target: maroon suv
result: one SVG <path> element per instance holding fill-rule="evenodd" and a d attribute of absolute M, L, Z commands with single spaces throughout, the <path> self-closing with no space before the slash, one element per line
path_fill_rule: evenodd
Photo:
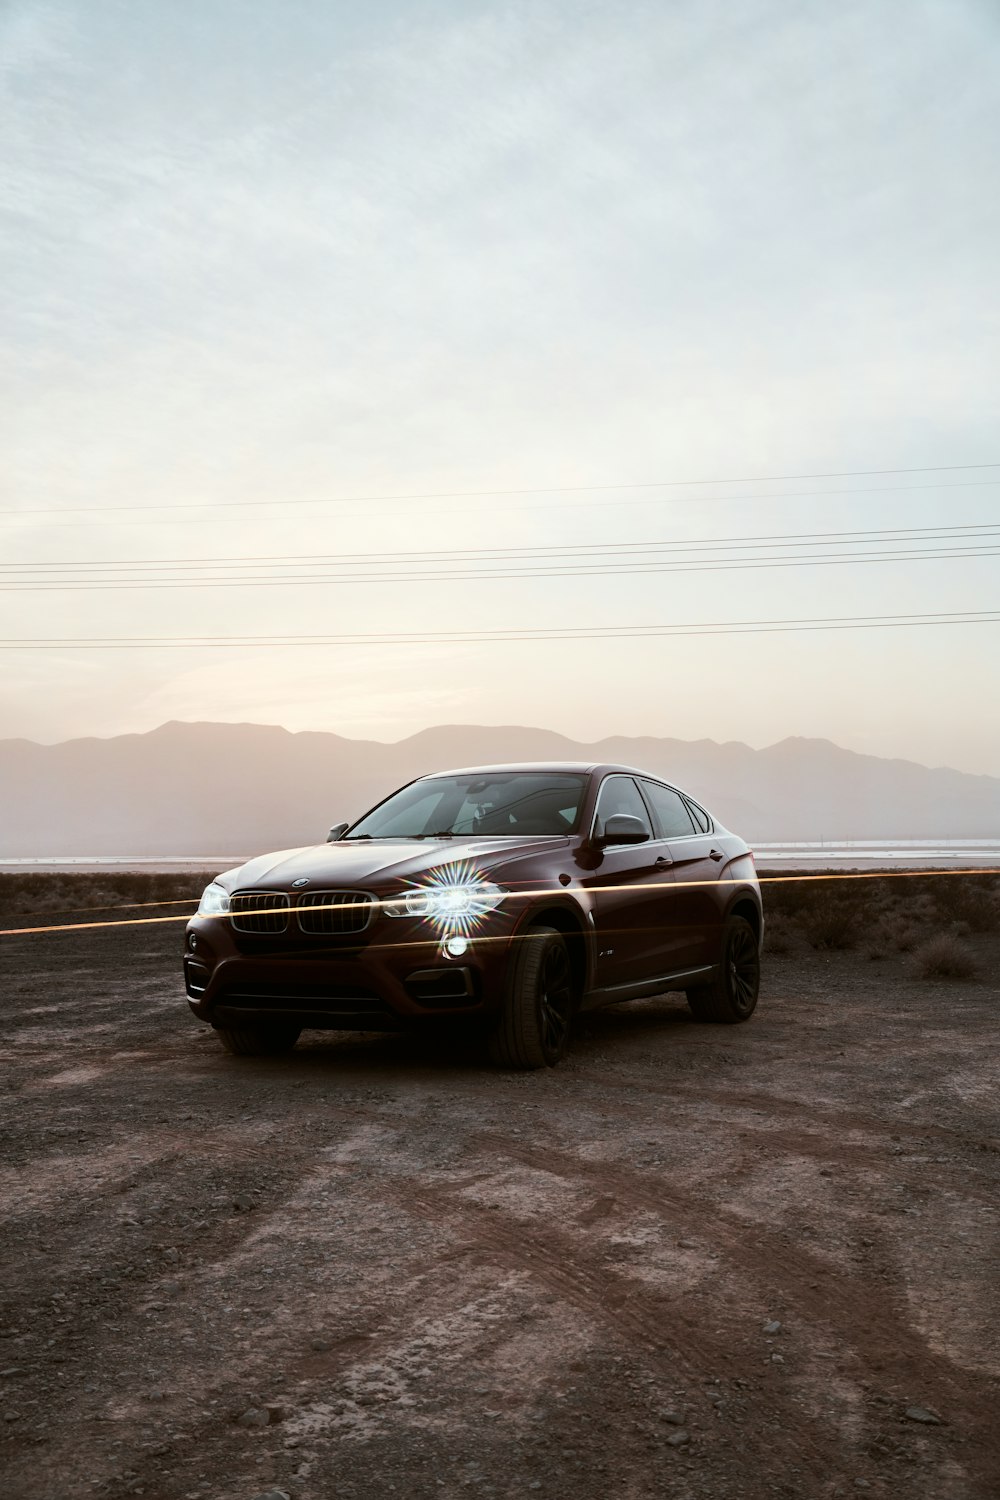
<path fill-rule="evenodd" d="M 540 763 L 464 769 L 421 777 L 391 795 L 355 823 L 332 828 L 326 844 L 260 856 L 210 883 L 186 932 L 185 979 L 192 1011 L 215 1027 L 229 1051 L 244 1054 L 278 1053 L 293 1047 L 303 1028 L 389 1030 L 460 1020 L 485 1032 L 494 1060 L 519 1069 L 553 1065 L 564 1055 L 575 1013 L 669 990 L 682 990 L 698 1020 L 732 1023 L 746 1020 L 756 1008 L 763 916 L 751 850 L 690 797 L 649 774 L 613 764 Z"/>

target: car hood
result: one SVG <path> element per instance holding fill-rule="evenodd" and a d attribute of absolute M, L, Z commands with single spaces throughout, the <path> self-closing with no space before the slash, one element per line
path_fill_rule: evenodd
<path fill-rule="evenodd" d="M 557 834 L 553 837 L 513 839 L 507 838 L 410 841 L 350 841 L 286 850 L 260 856 L 218 878 L 228 891 L 239 888 L 284 889 L 301 879 L 317 887 L 346 888 L 409 882 L 449 865 L 470 864 L 472 876 L 493 875 L 504 865 L 540 849 L 565 847 L 570 839 Z"/>

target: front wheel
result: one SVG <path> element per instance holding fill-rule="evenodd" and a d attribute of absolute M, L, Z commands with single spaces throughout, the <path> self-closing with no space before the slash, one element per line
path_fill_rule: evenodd
<path fill-rule="evenodd" d="M 734 1024 L 746 1021 L 753 1013 L 757 1004 L 760 975 L 759 947 L 756 935 L 750 923 L 742 917 L 734 916 L 727 921 L 723 931 L 720 961 L 716 974 L 710 984 L 685 992 L 689 1006 L 697 1021 L 716 1023 Z"/>
<path fill-rule="evenodd" d="M 574 989 L 571 963 L 564 938 L 558 930 L 539 924 L 515 939 L 515 951 L 509 967 L 503 1008 L 499 1021 L 489 1040 L 491 1060 L 505 1067 L 527 1070 L 556 1065 L 564 1055 L 568 1044 L 574 1005 Z"/>
<path fill-rule="evenodd" d="M 294 1047 L 301 1033 L 301 1028 L 279 1024 L 264 1027 L 216 1028 L 216 1033 L 223 1046 L 232 1054 L 244 1056 L 274 1056 L 286 1053 Z"/>

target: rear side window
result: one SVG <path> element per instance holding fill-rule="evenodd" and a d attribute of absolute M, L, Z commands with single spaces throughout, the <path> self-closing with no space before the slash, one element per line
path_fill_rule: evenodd
<path fill-rule="evenodd" d="M 711 819 L 707 812 L 689 799 L 685 799 L 688 810 L 694 820 L 696 827 L 703 832 L 708 832 L 712 831 L 713 824 Z"/>
<path fill-rule="evenodd" d="M 657 783 L 643 780 L 642 787 L 645 796 L 651 807 L 655 821 L 658 826 L 658 836 L 664 838 L 690 836 L 696 831 L 685 800 L 676 791 Z"/>

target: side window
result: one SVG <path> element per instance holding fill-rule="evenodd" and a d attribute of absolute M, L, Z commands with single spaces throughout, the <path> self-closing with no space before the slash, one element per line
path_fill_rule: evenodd
<path fill-rule="evenodd" d="M 622 775 L 612 775 L 605 779 L 600 790 L 595 814 L 594 831 L 597 836 L 602 836 L 607 819 L 615 814 L 624 814 L 640 819 L 652 839 L 652 832 L 648 813 L 638 788 L 632 778 Z"/>
<path fill-rule="evenodd" d="M 711 832 L 713 826 L 711 818 L 705 811 L 689 799 L 684 799 L 689 812 L 694 820 L 696 827 L 702 832 Z"/>
<path fill-rule="evenodd" d="M 644 780 L 642 785 L 645 796 L 653 811 L 654 818 L 658 826 L 658 835 L 662 838 L 691 836 L 695 830 L 687 805 L 680 794 L 663 785 Z"/>

